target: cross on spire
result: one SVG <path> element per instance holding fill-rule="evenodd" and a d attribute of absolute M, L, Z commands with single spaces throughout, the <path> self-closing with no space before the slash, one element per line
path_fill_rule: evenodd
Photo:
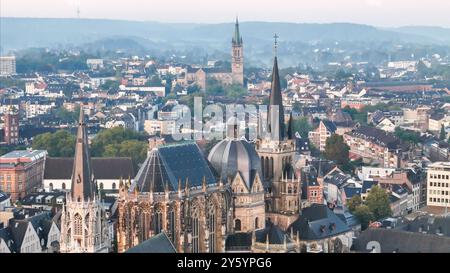
<path fill-rule="evenodd" d="M 274 41 L 274 51 L 275 57 L 277 56 L 278 40 L 279 36 L 275 33 L 274 37 L 273 35 Z"/>

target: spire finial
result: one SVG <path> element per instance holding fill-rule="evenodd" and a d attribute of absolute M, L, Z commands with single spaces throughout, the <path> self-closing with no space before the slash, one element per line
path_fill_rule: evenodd
<path fill-rule="evenodd" d="M 278 41 L 279 36 L 278 36 L 276 32 L 273 37 L 274 39 L 274 57 L 277 57 Z"/>

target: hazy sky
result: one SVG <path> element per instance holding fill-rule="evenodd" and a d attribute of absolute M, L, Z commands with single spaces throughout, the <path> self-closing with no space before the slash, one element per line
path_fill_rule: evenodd
<path fill-rule="evenodd" d="M 428 25 L 450 27 L 450 0 L 444 0 L 288 0 L 133 0 L 0 0 L 0 15 L 10 17 L 76 17 L 78 5 L 80 9 L 80 17 L 85 18 L 98 18 L 121 19 L 169 22 L 190 22 L 207 23 L 230 22 L 237 15 L 244 21 L 277 21 L 326 23 L 331 22 L 346 22 L 367 24 L 379 26 Z"/>

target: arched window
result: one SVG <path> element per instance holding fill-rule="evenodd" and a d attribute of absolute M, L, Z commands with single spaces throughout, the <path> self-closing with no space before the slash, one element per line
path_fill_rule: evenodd
<path fill-rule="evenodd" d="M 175 245 L 176 232 L 175 229 L 176 228 L 175 223 L 175 212 L 173 207 L 169 212 L 169 233 L 168 235 L 169 237 Z"/>
<path fill-rule="evenodd" d="M 162 229 L 162 211 L 159 209 L 157 209 L 154 214 L 153 217 L 153 225 L 154 233 L 157 234 L 161 233 Z"/>
<path fill-rule="evenodd" d="M 112 186 L 112 190 L 116 190 L 116 183 L 113 183 Z"/>
<path fill-rule="evenodd" d="M 100 183 L 100 190 L 103 190 L 104 188 L 104 187 L 103 183 Z"/>
<path fill-rule="evenodd" d="M 255 229 L 258 229 L 259 227 L 259 219 L 257 216 L 255 219 Z"/>
<path fill-rule="evenodd" d="M 236 219 L 235 222 L 235 231 L 241 231 L 241 223 L 240 219 Z"/>
<path fill-rule="evenodd" d="M 209 231 L 209 252 L 211 253 L 215 253 L 216 247 L 216 215 L 215 208 L 213 204 L 212 203 L 209 209 L 208 221 Z"/>
<path fill-rule="evenodd" d="M 193 253 L 198 253 L 200 249 L 199 248 L 199 241 L 200 243 L 199 236 L 199 230 L 200 226 L 199 225 L 199 221 L 198 216 L 195 216 L 192 220 L 193 227 L 192 228 L 192 249 Z"/>
<path fill-rule="evenodd" d="M 274 159 L 272 158 L 270 158 L 270 163 L 269 172 L 270 170 L 269 178 L 273 178 L 274 174 Z"/>
<path fill-rule="evenodd" d="M 292 187 L 290 184 L 288 187 L 288 194 L 292 194 Z"/>
<path fill-rule="evenodd" d="M 62 183 L 62 189 L 65 190 L 66 188 L 66 184 L 64 183 Z"/>
<path fill-rule="evenodd" d="M 81 215 L 77 214 L 74 217 L 74 235 L 82 235 L 82 232 L 83 224 Z"/>

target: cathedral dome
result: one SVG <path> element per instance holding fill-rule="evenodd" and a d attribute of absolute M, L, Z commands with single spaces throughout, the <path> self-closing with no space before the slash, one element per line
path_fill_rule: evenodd
<path fill-rule="evenodd" d="M 257 172 L 262 178 L 261 161 L 253 145 L 244 139 L 240 140 L 227 138 L 216 145 L 211 151 L 208 157 L 208 159 L 213 167 L 225 182 L 229 178 L 233 179 L 236 175 L 239 171 L 250 190 Z"/>

